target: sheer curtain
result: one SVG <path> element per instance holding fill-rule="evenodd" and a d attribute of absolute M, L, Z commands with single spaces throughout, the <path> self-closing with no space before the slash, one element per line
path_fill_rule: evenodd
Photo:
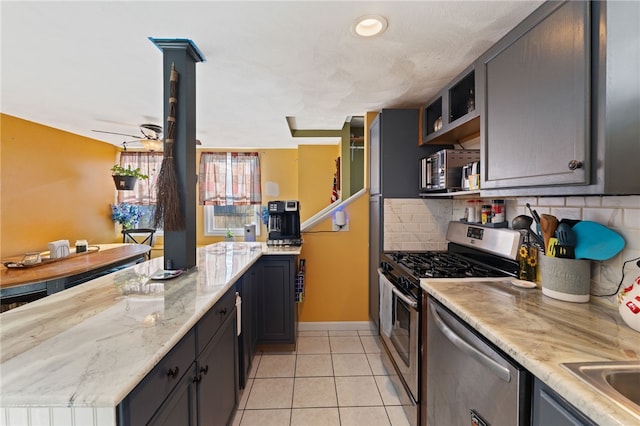
<path fill-rule="evenodd" d="M 120 165 L 126 168 L 129 166 L 133 169 L 140 168 L 141 173 L 150 177 L 147 179 L 138 179 L 133 190 L 127 191 L 118 191 L 118 203 L 125 203 L 143 205 L 156 205 L 156 187 L 157 177 L 160 170 L 163 157 L 163 152 L 121 152 Z"/>
<path fill-rule="evenodd" d="M 203 152 L 200 159 L 199 184 L 199 201 L 201 205 L 221 206 L 228 205 L 260 205 L 262 201 L 261 196 L 261 178 L 259 156 L 258 152 L 235 153 Z"/>

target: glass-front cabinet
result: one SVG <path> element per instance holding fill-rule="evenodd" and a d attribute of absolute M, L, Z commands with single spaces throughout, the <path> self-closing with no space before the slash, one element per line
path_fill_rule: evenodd
<path fill-rule="evenodd" d="M 424 106 L 421 119 L 422 129 L 421 144 L 453 144 L 470 137 L 475 137 L 479 134 L 480 124 L 479 111 L 476 107 L 476 74 L 473 65 L 466 69 Z"/>

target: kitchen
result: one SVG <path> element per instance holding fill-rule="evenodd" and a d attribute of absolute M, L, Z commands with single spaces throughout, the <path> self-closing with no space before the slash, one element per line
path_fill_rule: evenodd
<path fill-rule="evenodd" d="M 465 205 L 465 200 L 456 200 L 385 199 L 385 208 L 392 212 L 385 215 L 385 227 L 388 226 L 391 237 L 385 236 L 385 249 L 427 249 L 442 248 L 445 243 L 445 231 L 447 221 L 462 218 Z M 515 197 L 507 202 L 507 216 L 510 220 L 518 213 L 526 214 L 525 205 L 527 201 L 542 213 L 548 212 L 557 216 L 593 220 L 615 227 L 622 232 L 627 242 L 627 246 L 621 256 L 625 259 L 637 257 L 637 248 L 633 244 L 637 240 L 638 227 L 633 218 L 637 217 L 638 203 L 637 197 L 601 197 L 597 196 L 559 197 L 538 197 L 534 194 L 524 197 Z M 310 261 L 319 267 L 323 263 L 338 273 L 354 274 L 353 270 L 360 271 L 354 282 L 365 282 L 364 286 L 353 290 L 362 297 L 355 297 L 357 305 L 349 304 L 344 311 L 352 309 L 356 312 L 353 321 L 364 321 L 368 318 L 367 314 L 366 289 L 366 261 L 354 255 L 362 242 L 354 243 L 351 250 L 347 249 L 344 256 L 334 256 L 340 258 L 351 257 L 344 265 L 332 256 Z M 356 232 L 367 232 L 367 204 L 356 201 L 346 208 L 350 218 L 351 234 L 339 233 L 335 238 L 350 238 Z M 597 266 L 593 281 L 598 286 L 614 290 L 621 266 L 621 260 L 614 260 L 610 265 L 606 262 Z M 302 315 L 309 315 L 306 321 L 345 321 L 349 319 L 335 319 L 331 316 L 347 315 L 333 313 L 331 307 L 313 307 L 323 312 L 315 318 L 308 313 L 311 308 Z M 320 240 L 321 235 L 310 235 L 305 240 L 305 248 L 313 252 L 321 251 L 313 238 Z M 31 127 L 32 132 L 42 132 L 43 128 L 27 123 L 19 122 L 15 126 Z M 87 215 L 96 215 L 92 218 L 99 223 L 107 221 L 94 213 L 87 211 Z M 343 246 L 341 240 L 329 246 L 331 251 Z M 308 297 L 309 301 L 322 299 L 320 294 L 316 292 L 316 298 L 309 292 Z M 16 137 L 27 139 L 24 133 L 15 131 Z M 297 198 L 294 189 L 285 198 Z M 330 300 L 337 299 L 334 293 L 329 293 Z M 3 125 L 3 141 L 7 141 L 5 130 Z M 304 165 L 297 164 L 298 170 L 304 170 Z M 83 203 L 78 203 L 77 209 L 83 209 Z M 366 242 L 360 252 L 366 252 Z M 8 229 L 3 221 L 3 232 Z M 36 145 L 29 149 L 43 148 Z M 6 166 L 3 162 L 3 174 Z M 3 186 L 3 198 L 6 191 Z M 387 243 L 396 245 L 387 247 Z M 311 281 L 311 269 L 308 279 Z M 356 226 L 364 227 L 359 230 Z"/>

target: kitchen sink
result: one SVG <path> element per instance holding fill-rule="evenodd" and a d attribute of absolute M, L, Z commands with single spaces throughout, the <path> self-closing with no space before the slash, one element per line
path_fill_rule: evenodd
<path fill-rule="evenodd" d="M 605 361 L 601 362 L 585 362 L 567 363 L 561 364 L 579 378 L 640 419 L 640 361 Z"/>

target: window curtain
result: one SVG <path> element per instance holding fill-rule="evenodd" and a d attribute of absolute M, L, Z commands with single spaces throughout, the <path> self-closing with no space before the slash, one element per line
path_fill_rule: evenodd
<path fill-rule="evenodd" d="M 230 153 L 202 152 L 200 161 L 199 182 L 199 201 L 201 205 L 212 205 L 216 206 L 233 205 L 260 205 L 262 201 L 261 196 L 261 178 L 259 156 L 258 152 L 240 153 Z"/>
<path fill-rule="evenodd" d="M 163 152 L 122 152 L 120 158 L 120 165 L 125 168 L 129 166 L 133 169 L 140 168 L 140 172 L 150 177 L 147 179 L 138 179 L 133 190 L 127 191 L 118 191 L 118 202 L 143 205 L 156 205 L 157 188 L 156 185 L 158 176 L 163 158 Z"/>

